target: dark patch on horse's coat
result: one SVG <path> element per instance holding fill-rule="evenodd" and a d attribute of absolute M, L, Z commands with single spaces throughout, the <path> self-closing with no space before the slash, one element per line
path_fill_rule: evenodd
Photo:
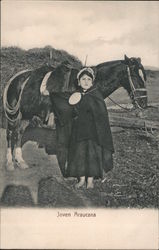
<path fill-rule="evenodd" d="M 36 127 L 36 128 L 28 126 L 25 131 L 22 137 L 22 140 L 21 145 L 23 146 L 26 142 L 30 140 L 30 141 L 34 141 L 38 143 L 38 144 L 42 146 L 42 145 L 45 146 L 45 150 L 46 150 L 48 154 L 56 154 L 57 152 L 57 147 L 56 134 L 56 130 L 55 130 L 48 128 L 42 128 Z"/>

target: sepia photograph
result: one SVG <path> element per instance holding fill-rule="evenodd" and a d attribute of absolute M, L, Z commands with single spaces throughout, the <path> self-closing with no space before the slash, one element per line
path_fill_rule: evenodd
<path fill-rule="evenodd" d="M 158 1 L 104 1 L 2 0 L 1 5 L 1 70 L 0 93 L 0 185 L 1 249 L 138 249 L 157 250 L 159 246 L 159 239 L 158 234 L 159 228 L 158 217 L 159 199 L 158 188 L 159 166 L 159 6 Z"/>

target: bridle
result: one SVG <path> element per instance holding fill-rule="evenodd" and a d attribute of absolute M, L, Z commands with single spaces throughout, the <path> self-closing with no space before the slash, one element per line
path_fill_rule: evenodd
<path fill-rule="evenodd" d="M 130 96 L 132 97 L 134 102 L 139 109 L 143 109 L 139 104 L 137 101 L 138 99 L 143 98 L 147 98 L 147 94 L 145 95 L 140 96 L 136 96 L 136 92 L 137 93 L 142 91 L 147 92 L 147 89 L 145 88 L 135 88 L 131 75 L 129 66 L 127 64 L 127 74 L 126 79 L 128 75 L 128 78 L 130 85 L 132 95 Z M 113 99 L 108 96 L 108 100 L 109 98 L 114 104 L 127 111 L 127 112 L 131 112 L 132 110 L 133 109 L 129 109 L 122 106 L 118 103 L 113 100 Z M 144 82 L 144 79 L 143 80 Z"/>
<path fill-rule="evenodd" d="M 132 95 L 133 99 L 133 100 L 139 109 L 143 109 L 139 104 L 137 101 L 138 99 L 143 98 L 147 98 L 147 94 L 146 95 L 136 96 L 136 93 L 140 93 L 142 91 L 143 93 L 143 91 L 147 93 L 147 90 L 146 88 L 135 88 L 131 75 L 129 66 L 127 66 L 127 72 L 130 85 Z"/>

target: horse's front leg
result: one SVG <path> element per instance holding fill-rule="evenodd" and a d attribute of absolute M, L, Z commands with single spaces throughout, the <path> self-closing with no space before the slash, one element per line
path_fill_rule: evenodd
<path fill-rule="evenodd" d="M 7 130 L 7 152 L 6 159 L 7 157 L 6 169 L 9 171 L 13 171 L 14 169 L 13 157 L 12 142 L 12 136 L 13 132 L 11 128 L 10 129 L 8 125 Z"/>
<path fill-rule="evenodd" d="M 27 126 L 28 126 L 29 122 L 27 121 L 21 121 L 20 125 L 16 131 L 15 138 L 16 138 L 16 142 L 14 152 L 14 159 L 17 166 L 21 169 L 26 169 L 30 167 L 28 165 L 23 158 L 22 153 L 22 148 L 21 143 L 22 137 Z"/>

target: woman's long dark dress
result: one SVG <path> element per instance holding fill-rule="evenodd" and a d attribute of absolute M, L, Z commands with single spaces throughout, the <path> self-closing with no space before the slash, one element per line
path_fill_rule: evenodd
<path fill-rule="evenodd" d="M 108 114 L 104 100 L 100 92 L 97 88 L 93 87 L 82 94 L 81 102 L 74 106 L 76 111 L 76 116 L 73 121 L 72 133 L 69 146 L 68 158 L 67 175 L 69 177 L 76 177 L 78 178 L 82 176 L 98 178 L 103 178 L 103 169 L 106 173 L 113 168 L 113 160 L 112 155 L 114 151 L 112 136 L 110 128 Z"/>

